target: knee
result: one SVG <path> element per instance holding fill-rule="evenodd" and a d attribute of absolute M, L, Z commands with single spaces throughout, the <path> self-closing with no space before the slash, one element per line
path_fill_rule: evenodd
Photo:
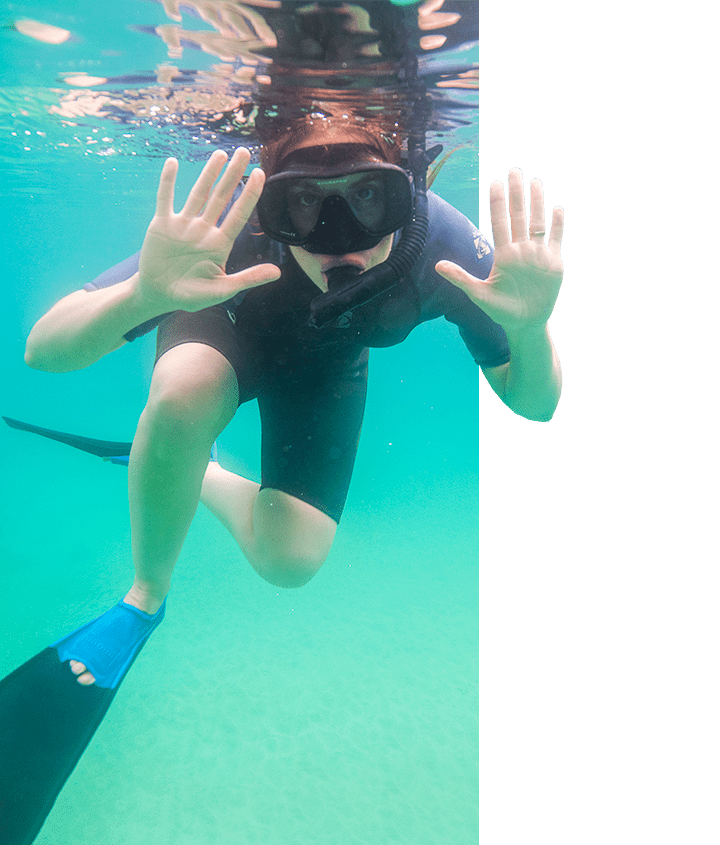
<path fill-rule="evenodd" d="M 308 583 L 317 573 L 325 561 L 326 555 L 320 557 L 294 553 L 290 550 L 281 551 L 275 550 L 267 554 L 258 555 L 252 563 L 255 569 L 262 578 L 275 586 L 290 589 L 297 589 Z"/>
<path fill-rule="evenodd" d="M 145 445 L 145 449 L 154 455 L 155 460 L 173 462 L 181 455 L 186 455 L 189 450 L 200 449 L 208 452 L 216 436 L 215 429 L 207 419 L 202 419 L 199 408 L 193 404 L 192 399 L 179 393 L 164 393 L 159 396 L 157 392 L 146 405 L 140 420 L 133 448 L 142 441 Z"/>
<path fill-rule="evenodd" d="M 181 384 L 170 383 L 162 385 L 151 390 L 144 412 L 145 419 L 155 430 L 179 436 L 198 428 L 202 429 L 202 423 L 206 420 L 209 407 L 195 391 Z"/>
<path fill-rule="evenodd" d="M 262 488 L 257 495 L 253 515 L 254 531 L 253 541 L 246 553 L 255 570 L 267 581 L 273 585 L 288 588 L 302 587 L 316 575 L 327 558 L 334 540 L 337 524 L 333 519 L 313 506 L 293 496 L 273 488 Z"/>
<path fill-rule="evenodd" d="M 191 441 L 208 447 L 232 417 L 236 406 L 225 379 L 215 377 L 212 372 L 208 373 L 162 369 L 158 367 L 153 377 L 149 396 L 143 415 L 144 421 L 160 441 L 170 444 Z"/>

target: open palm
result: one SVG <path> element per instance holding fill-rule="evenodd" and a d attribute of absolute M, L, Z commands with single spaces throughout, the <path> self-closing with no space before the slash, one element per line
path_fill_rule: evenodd
<path fill-rule="evenodd" d="M 563 277 L 563 267 L 560 255 L 563 224 L 563 210 L 555 207 L 549 239 L 545 245 L 545 223 L 542 185 L 538 179 L 531 182 L 531 208 L 529 228 L 526 219 L 521 171 L 514 169 L 509 174 L 510 226 L 509 232 L 503 185 L 499 182 L 492 183 L 490 190 L 491 221 L 495 246 L 494 262 L 487 280 L 476 278 L 454 263 L 442 260 L 435 266 L 438 273 L 464 290 L 471 299 L 496 322 L 509 331 L 540 326 L 547 322 L 555 305 Z"/>
<path fill-rule="evenodd" d="M 178 214 L 173 211 L 174 190 L 178 166 L 177 160 L 168 158 L 163 168 L 157 195 L 156 212 L 147 230 L 140 257 L 138 285 L 141 297 L 161 311 L 181 310 L 198 311 L 229 299 L 240 290 L 257 286 L 278 278 L 281 271 L 273 264 L 261 264 L 227 276 L 225 266 L 234 242 L 254 209 L 264 184 L 264 173 L 258 169 L 252 171 L 242 192 L 220 225 L 216 225 L 242 177 L 250 158 L 248 150 L 239 147 L 234 154 L 219 182 L 213 187 L 228 157 L 221 150 L 213 153 L 192 189 L 182 210 Z"/>

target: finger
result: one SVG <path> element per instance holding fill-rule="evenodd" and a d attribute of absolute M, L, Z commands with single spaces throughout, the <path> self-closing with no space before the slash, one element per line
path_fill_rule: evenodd
<path fill-rule="evenodd" d="M 174 211 L 174 195 L 175 181 L 179 166 L 178 160 L 174 158 L 170 158 L 166 160 L 161 173 L 157 194 L 156 207 L 156 216 L 165 217 L 172 215 Z"/>
<path fill-rule="evenodd" d="M 211 225 L 215 225 L 231 198 L 235 189 L 240 182 L 251 157 L 249 151 L 244 148 L 237 148 L 234 153 L 221 178 L 212 193 L 203 213 L 203 219 Z"/>
<path fill-rule="evenodd" d="M 180 215 L 187 217 L 195 217 L 201 212 L 207 201 L 212 186 L 219 175 L 227 159 L 227 155 L 224 151 L 216 150 L 209 158 L 194 185 Z"/>
<path fill-rule="evenodd" d="M 552 222 L 548 245 L 551 250 L 559 255 L 564 227 L 564 212 L 563 208 L 558 206 L 553 209 L 553 213 Z"/>
<path fill-rule="evenodd" d="M 515 242 L 527 239 L 527 226 L 524 197 L 524 189 L 522 175 L 522 171 L 518 168 L 514 168 L 509 172 L 508 186 L 510 219 L 511 223 L 512 241 Z"/>
<path fill-rule="evenodd" d="M 494 245 L 496 249 L 505 245 L 509 242 L 509 238 L 504 190 L 502 182 L 496 181 L 491 184 L 490 189 L 490 214 Z"/>
<path fill-rule="evenodd" d="M 270 264 L 260 264 L 234 274 L 227 276 L 224 281 L 228 286 L 234 292 L 259 286 L 279 279 L 281 275 L 281 271 L 276 265 Z"/>
<path fill-rule="evenodd" d="M 532 241 L 544 242 L 545 230 L 544 195 L 542 182 L 538 179 L 533 179 L 530 184 L 530 209 L 529 236 Z"/>
<path fill-rule="evenodd" d="M 467 293 L 475 292 L 478 286 L 482 284 L 482 280 L 475 277 L 453 262 L 447 260 L 443 260 L 436 263 L 435 269 L 437 273 Z"/>
<path fill-rule="evenodd" d="M 226 234 L 229 239 L 234 240 L 243 228 L 253 211 L 262 192 L 265 180 L 265 173 L 259 168 L 255 168 L 250 174 L 239 198 L 236 200 L 220 228 Z"/>

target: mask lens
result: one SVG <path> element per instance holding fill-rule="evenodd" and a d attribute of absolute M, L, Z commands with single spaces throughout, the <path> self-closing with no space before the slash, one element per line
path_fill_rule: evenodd
<path fill-rule="evenodd" d="M 357 228 L 357 236 L 375 236 L 381 238 L 398 230 L 408 222 L 412 212 L 412 191 L 407 174 L 399 168 L 386 168 L 372 168 L 344 175 L 324 178 L 282 173 L 268 179 L 258 205 L 258 214 L 262 228 L 269 236 L 284 243 L 298 245 L 317 240 L 316 227 L 321 220 L 323 229 L 328 230 L 327 208 L 338 205 L 348 212 L 341 215 L 344 228 Z"/>

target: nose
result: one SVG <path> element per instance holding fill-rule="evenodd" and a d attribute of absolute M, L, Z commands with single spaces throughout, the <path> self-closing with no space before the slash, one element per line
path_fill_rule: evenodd
<path fill-rule="evenodd" d="M 333 195 L 323 201 L 316 224 L 310 234 L 307 242 L 303 245 L 305 250 L 314 254 L 340 256 L 373 248 L 382 241 L 382 236 L 369 235 L 359 224 L 346 201 L 341 196 Z"/>
<path fill-rule="evenodd" d="M 323 245 L 323 251 L 332 255 L 342 255 L 353 251 L 353 230 L 357 229 L 356 223 L 347 203 L 342 197 L 335 195 L 326 198 L 323 202 L 316 226 L 311 234 L 311 241 L 317 241 Z"/>

